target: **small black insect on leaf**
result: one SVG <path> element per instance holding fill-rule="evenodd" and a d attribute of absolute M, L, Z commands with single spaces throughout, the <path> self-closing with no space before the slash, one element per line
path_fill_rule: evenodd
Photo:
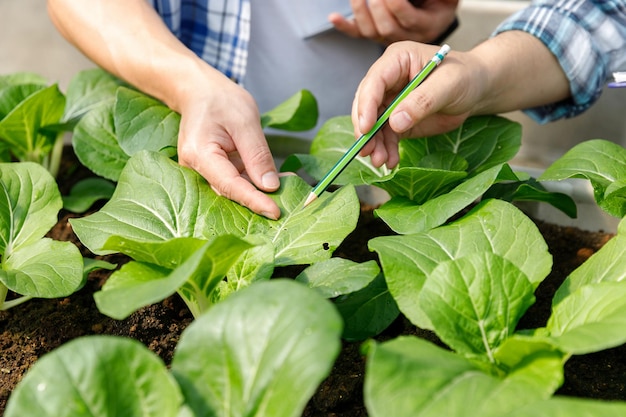
<path fill-rule="evenodd" d="M 323 246 L 322 244 L 324 250 L 329 250 L 329 244 L 325 242 L 324 244 L 323 242 Z"/>

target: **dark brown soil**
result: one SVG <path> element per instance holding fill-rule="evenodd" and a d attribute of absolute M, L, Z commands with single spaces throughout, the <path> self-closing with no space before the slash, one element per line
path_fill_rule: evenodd
<path fill-rule="evenodd" d="M 192 317 L 183 302 L 175 296 L 155 305 L 142 309 L 126 320 L 117 321 L 100 314 L 95 306 L 92 293 L 100 288 L 110 272 L 99 271 L 91 274 L 84 288 L 71 296 L 61 299 L 33 300 L 0 314 L 0 414 L 4 413 L 5 404 L 12 390 L 32 364 L 42 355 L 70 340 L 84 335 L 107 334 L 131 337 L 139 340 L 169 364 L 175 347 L 182 331 L 191 321 Z M 548 224 L 538 223 L 554 257 L 554 270 L 536 291 L 537 301 L 522 321 L 521 326 L 534 327 L 543 325 L 548 318 L 551 296 L 566 276 L 602 246 L 612 236 L 604 233 L 591 233 L 572 228 L 564 228 Z M 362 396 L 364 359 L 360 352 L 360 343 L 344 342 L 343 348 L 332 372 L 309 403 L 304 413 L 305 417 L 322 416 L 353 417 L 366 416 Z M 565 382 L 557 394 L 591 398 L 626 400 L 626 345 L 598 353 L 570 358 L 567 364 Z M 367 241 L 373 237 L 390 233 L 386 226 L 372 215 L 371 208 L 364 207 L 358 228 L 334 254 L 361 262 L 377 258 L 367 250 Z M 377 339 L 384 340 L 403 334 L 413 334 L 437 341 L 431 333 L 417 329 L 401 316 Z M 59 224 L 48 234 L 55 239 L 74 241 L 86 255 L 91 255 L 78 242 L 67 221 L 73 215 L 61 212 Z M 111 262 L 121 264 L 127 261 L 125 257 L 117 255 L 104 258 Z M 75 179 L 81 174 L 65 169 L 72 175 L 59 177 L 59 181 Z"/>

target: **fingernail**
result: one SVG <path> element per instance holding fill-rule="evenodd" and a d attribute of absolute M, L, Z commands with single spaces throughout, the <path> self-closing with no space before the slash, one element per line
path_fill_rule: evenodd
<path fill-rule="evenodd" d="M 273 172 L 268 172 L 263 175 L 261 179 L 262 184 L 264 188 L 272 190 L 277 189 L 280 185 L 280 181 L 278 176 L 277 173 L 272 171 Z"/>
<path fill-rule="evenodd" d="M 393 114 L 390 118 L 390 123 L 394 130 L 401 132 L 408 130 L 412 126 L 412 121 L 408 113 L 402 110 L 401 112 Z"/>
<path fill-rule="evenodd" d="M 365 125 L 365 119 L 363 116 L 359 116 L 358 120 L 359 126 L 360 133 L 361 132 L 366 132 Z"/>
<path fill-rule="evenodd" d="M 269 212 L 265 212 L 265 211 L 260 213 L 261 215 L 272 220 L 277 220 L 278 218 L 277 216 Z"/>

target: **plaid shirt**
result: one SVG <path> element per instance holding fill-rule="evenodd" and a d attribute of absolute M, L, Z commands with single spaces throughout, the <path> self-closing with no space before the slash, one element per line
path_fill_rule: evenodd
<path fill-rule="evenodd" d="M 540 0 L 532 2 L 530 6 L 511 16 L 498 27 L 494 34 L 510 30 L 519 30 L 527 32 L 541 40 L 556 57 L 569 80 L 572 98 L 552 105 L 530 109 L 524 111 L 539 123 L 544 123 L 566 117 L 572 117 L 585 111 L 599 98 L 607 80 L 611 78 L 613 71 L 626 71 L 626 0 L 559 0 L 553 1 Z"/>
<path fill-rule="evenodd" d="M 250 33 L 250 0 L 147 0 L 159 14 L 172 33 L 201 58 L 233 80 L 240 81 L 245 74 L 248 44 Z"/>

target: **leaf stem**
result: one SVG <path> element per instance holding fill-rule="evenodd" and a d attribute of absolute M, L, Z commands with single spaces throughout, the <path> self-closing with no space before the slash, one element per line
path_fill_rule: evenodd
<path fill-rule="evenodd" d="M 4 284 L 0 283 L 0 311 L 7 309 L 4 307 L 7 294 L 8 294 L 8 289 Z"/>
<path fill-rule="evenodd" d="M 15 307 L 23 303 L 32 299 L 34 297 L 30 296 L 21 296 L 21 297 L 8 301 L 4 301 L 1 307 L 0 306 L 0 310 L 7 310 L 11 308 Z"/>
<path fill-rule="evenodd" d="M 58 174 L 60 167 L 64 145 L 64 138 L 65 132 L 60 132 L 57 136 L 53 147 L 51 153 L 49 157 L 48 170 L 55 179 Z"/>

